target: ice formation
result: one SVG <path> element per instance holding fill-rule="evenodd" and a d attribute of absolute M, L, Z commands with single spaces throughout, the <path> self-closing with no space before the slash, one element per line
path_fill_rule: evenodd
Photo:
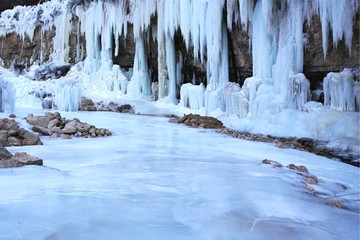
<path fill-rule="evenodd" d="M 355 111 L 355 110 L 359 111 L 359 82 L 354 82 L 354 75 L 349 69 L 345 69 L 339 73 L 334 73 L 332 72 L 327 75 L 324 80 L 324 105 L 329 107 L 335 110 L 346 111 Z"/>
<path fill-rule="evenodd" d="M 8 112 L 12 113 L 14 111 L 15 107 L 15 89 L 11 83 L 5 80 L 0 76 L 0 112 Z"/>
<path fill-rule="evenodd" d="M 157 71 L 157 99 L 168 98 L 175 103 L 179 94 L 188 99 L 180 99 L 180 103 L 191 106 L 188 95 L 184 93 L 186 87 L 180 88 L 182 81 L 182 56 L 176 49 L 174 38 L 176 34 L 181 34 L 187 50 L 192 49 L 195 60 L 206 65 L 206 89 L 203 96 L 205 113 L 209 114 L 218 109 L 230 115 L 235 114 L 241 117 L 265 117 L 267 113 L 276 114 L 287 108 L 302 110 L 304 105 L 309 99 L 309 82 L 302 73 L 305 38 L 302 28 L 305 22 L 311 23 L 313 15 L 319 15 L 322 30 L 323 52 L 325 59 L 328 47 L 328 33 L 332 33 L 332 44 L 336 47 L 339 41 L 343 39 L 351 54 L 351 43 L 354 18 L 359 8 L 359 0 L 306 0 L 302 1 L 292 0 L 277 1 L 271 0 L 220 0 L 216 1 L 206 0 L 145 0 L 88 1 L 84 4 L 69 0 L 51 0 L 34 7 L 17 7 L 12 10 L 4 11 L 1 16 L 0 35 L 4 36 L 11 32 L 16 32 L 22 37 L 33 38 L 35 29 L 40 26 L 41 33 L 55 25 L 56 33 L 53 43 L 52 61 L 64 63 L 69 61 L 69 37 L 72 32 L 77 34 L 76 61 L 81 60 L 85 55 L 84 68 L 85 75 L 80 82 L 84 86 L 103 86 L 104 91 L 119 91 L 119 95 L 126 93 L 130 98 L 151 97 L 151 77 L 150 72 Z M 252 48 L 253 76 L 246 81 L 239 91 L 228 93 L 227 82 L 236 79 L 229 79 L 228 48 L 228 31 L 232 31 L 233 27 L 238 27 L 248 31 Z M 120 36 L 126 37 L 128 32 L 128 24 L 132 24 L 136 47 L 133 73 L 129 82 L 124 79 L 120 69 L 113 66 L 112 57 L 117 56 L 121 43 Z M 359 109 L 358 103 L 351 104 L 337 99 L 333 84 L 334 80 L 325 80 L 328 82 L 326 106 L 340 110 L 354 111 Z M 149 69 L 145 53 L 150 41 L 157 41 L 158 60 L 157 65 L 158 69 Z M 80 35 L 84 35 L 86 40 L 86 53 L 80 43 Z M 357 84 L 354 84 L 352 97 L 358 102 Z M 157 17 L 156 27 L 153 23 Z M 43 58 L 41 53 L 39 61 Z"/>
<path fill-rule="evenodd" d="M 186 83 L 181 86 L 180 93 L 180 98 L 181 100 L 179 104 L 181 106 L 190 108 L 192 110 L 198 110 L 204 107 L 205 106 L 204 99 L 205 88 L 204 84 L 201 83 L 200 85 L 194 85 L 190 83 Z"/>
<path fill-rule="evenodd" d="M 58 109 L 58 110 L 65 111 L 77 111 L 80 105 L 81 101 L 81 96 L 82 90 L 81 88 L 75 81 L 66 79 L 65 80 L 59 81 L 56 86 L 55 93 L 55 97 L 54 102 Z"/>

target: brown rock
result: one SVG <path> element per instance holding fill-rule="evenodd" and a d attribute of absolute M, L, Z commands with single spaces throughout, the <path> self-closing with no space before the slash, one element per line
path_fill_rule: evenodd
<path fill-rule="evenodd" d="M 50 120 L 48 126 L 47 124 L 47 128 L 51 129 L 55 127 L 59 127 L 61 124 L 61 120 L 57 118 L 54 118 Z"/>
<path fill-rule="evenodd" d="M 67 134 L 62 134 L 59 136 L 63 139 L 71 139 L 72 138 L 71 135 Z"/>
<path fill-rule="evenodd" d="M 21 146 L 22 144 L 20 139 L 15 137 L 8 137 L 7 141 L 6 146 Z"/>
<path fill-rule="evenodd" d="M 9 131 L 10 130 L 17 129 L 19 127 L 17 123 L 14 119 L 13 119 L 4 118 L 0 119 L 0 130 L 5 130 Z"/>
<path fill-rule="evenodd" d="M 18 132 L 18 136 L 22 139 L 21 142 L 22 145 L 42 145 L 42 143 L 38 135 L 23 128 L 19 128 L 17 132 Z"/>
<path fill-rule="evenodd" d="M 332 206 L 339 208 L 346 209 L 346 207 L 342 202 L 338 200 L 332 200 L 334 199 L 330 200 L 329 199 L 328 203 L 331 207 Z"/>
<path fill-rule="evenodd" d="M 301 172 L 306 173 L 308 173 L 308 171 L 306 167 L 302 165 L 297 166 L 293 164 L 291 164 L 287 166 L 287 168 Z"/>
<path fill-rule="evenodd" d="M 12 157 L 12 154 L 4 147 L 0 146 L 0 160 L 8 159 Z"/>
<path fill-rule="evenodd" d="M 38 116 L 28 115 L 26 118 L 27 122 L 31 125 L 36 126 L 40 126 L 46 128 L 47 128 L 47 127 L 49 123 L 49 118 L 48 118 L 45 116 Z"/>
<path fill-rule="evenodd" d="M 20 167 L 25 165 L 17 161 L 15 161 L 12 159 L 6 159 L 4 160 L 0 160 L 0 168 L 7 168 Z"/>
<path fill-rule="evenodd" d="M 41 135 L 45 136 L 49 136 L 53 133 L 47 128 L 46 128 L 39 126 L 33 126 L 31 129 L 31 130 L 40 134 Z"/>
<path fill-rule="evenodd" d="M 308 184 L 310 184 L 314 185 L 318 184 L 318 180 L 316 176 L 310 175 L 309 176 L 305 176 L 304 179 Z"/>
<path fill-rule="evenodd" d="M 0 145 L 5 146 L 7 145 L 8 137 L 8 131 L 4 130 L 0 130 Z"/>
<path fill-rule="evenodd" d="M 15 153 L 12 157 L 11 159 L 20 163 L 24 165 L 39 165 L 39 166 L 43 165 L 43 160 L 40 159 L 36 157 L 30 155 L 24 152 L 19 152 L 21 153 Z"/>

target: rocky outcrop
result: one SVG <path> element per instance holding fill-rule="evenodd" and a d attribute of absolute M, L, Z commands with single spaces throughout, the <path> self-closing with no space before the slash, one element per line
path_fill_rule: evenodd
<path fill-rule="evenodd" d="M 4 118 L 0 118 L 0 145 L 3 146 L 14 146 L 35 145 L 42 145 L 42 143 L 38 135 L 23 128 L 19 127 L 18 123 L 13 119 Z"/>
<path fill-rule="evenodd" d="M 178 119 L 173 119 L 172 121 L 183 124 L 187 125 L 194 128 L 216 129 L 220 129 L 224 128 L 223 123 L 217 119 L 213 117 L 205 116 L 201 116 L 197 114 L 187 114 L 189 115 L 184 115 L 184 116 Z"/>
<path fill-rule="evenodd" d="M 122 113 L 135 113 L 134 108 L 129 104 L 125 104 L 121 105 L 111 101 L 107 103 L 106 103 L 102 101 L 94 103 L 91 99 L 83 97 L 82 96 L 81 103 L 79 109 L 81 111 L 108 111 Z"/>
<path fill-rule="evenodd" d="M 71 120 L 61 117 L 60 112 L 51 113 L 53 112 L 48 112 L 43 116 L 34 116 L 33 114 L 29 114 L 26 118 L 27 122 L 33 127 L 31 129 L 41 135 L 55 137 L 60 137 L 64 139 L 70 139 L 71 137 L 75 137 L 92 138 L 110 136 L 112 135 L 108 129 L 102 128 L 97 128 L 93 125 L 82 122 L 78 119 L 75 118 Z"/>
<path fill-rule="evenodd" d="M 44 161 L 36 157 L 30 155 L 24 152 L 18 152 L 13 155 L 4 147 L 0 146 L 0 168 L 4 168 L 19 167 L 27 165 L 35 165 L 42 166 Z"/>

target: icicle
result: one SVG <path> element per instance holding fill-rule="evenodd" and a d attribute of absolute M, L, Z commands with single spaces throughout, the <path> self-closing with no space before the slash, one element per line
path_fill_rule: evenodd
<path fill-rule="evenodd" d="M 351 48 L 353 32 L 354 17 L 355 17 L 358 11 L 359 7 L 359 0 L 318 0 L 319 13 L 321 22 L 324 59 L 326 58 L 327 51 L 328 47 L 328 39 L 329 25 L 332 32 L 332 36 L 333 46 L 336 47 L 338 42 L 344 38 L 346 46 L 349 50 L 350 55 L 351 53 Z"/>
<path fill-rule="evenodd" d="M 245 27 L 243 28 L 247 30 L 249 20 L 251 22 L 252 20 L 254 4 L 254 0 L 239 0 L 240 17 L 241 23 L 241 24 Z"/>
<path fill-rule="evenodd" d="M 181 86 L 181 84 L 183 80 L 182 67 L 183 69 L 183 56 L 180 50 L 179 53 L 179 59 L 176 65 L 176 84 L 177 86 Z"/>
<path fill-rule="evenodd" d="M 53 46 L 52 61 L 60 64 L 69 62 L 69 44 L 71 29 L 71 21 L 72 17 L 71 13 L 66 11 L 62 13 L 59 17 L 57 17 L 54 23 L 55 27 L 56 27 L 56 31 L 55 35 L 53 39 Z"/>
<path fill-rule="evenodd" d="M 359 97 L 358 88 L 358 82 L 356 85 L 354 81 L 354 76 L 352 72 L 348 69 L 344 69 L 342 72 L 338 73 L 330 72 L 324 79 L 323 88 L 324 86 L 324 105 L 331 108 L 335 110 L 344 111 L 355 111 L 358 104 Z"/>
<path fill-rule="evenodd" d="M 80 105 L 81 101 L 81 96 L 82 90 L 81 88 L 75 81 L 71 80 L 67 80 L 63 81 L 59 81 L 56 86 L 55 94 L 55 98 L 54 101 L 59 110 L 64 111 L 77 111 Z"/>
<path fill-rule="evenodd" d="M 122 72 L 119 65 L 113 65 L 111 70 L 109 70 L 107 75 L 102 78 L 104 78 L 106 82 L 107 88 L 110 91 L 118 91 L 123 94 L 125 94 L 127 91 L 128 84 L 129 82 L 126 77 Z"/>
<path fill-rule="evenodd" d="M 0 112 L 7 112 L 11 113 L 14 112 L 15 108 L 15 96 L 16 92 L 14 86 L 9 82 L 1 78 L 0 79 Z"/>
<path fill-rule="evenodd" d="M 207 73 L 207 79 L 208 83 L 206 92 L 205 93 L 205 100 L 206 112 L 207 114 L 214 110 L 218 108 L 223 111 L 225 111 L 225 105 L 224 88 L 229 81 L 228 64 L 228 45 L 226 25 L 220 22 L 220 26 L 216 26 L 211 27 L 208 25 L 208 36 L 212 40 L 208 42 L 207 48 L 208 50 Z M 220 6 L 213 5 L 214 9 L 215 8 Z M 210 24 L 209 20 L 207 24 Z"/>
<path fill-rule="evenodd" d="M 224 93 L 225 91 L 226 110 L 226 114 L 228 115 L 235 114 L 239 114 L 240 110 L 239 111 L 238 104 L 239 101 L 238 96 L 239 91 L 240 93 L 241 88 L 239 84 L 231 82 L 230 82 L 226 85 Z"/>
<path fill-rule="evenodd" d="M 137 39 L 136 40 L 136 51 L 135 55 L 134 64 L 133 75 L 130 82 L 128 86 L 128 90 L 127 92 L 129 96 L 133 97 L 150 96 L 151 92 L 151 82 L 149 76 L 147 61 L 145 51 L 143 38 L 141 37 Z"/>
<path fill-rule="evenodd" d="M 166 60 L 168 73 L 169 81 L 168 92 L 168 96 L 175 104 L 176 102 L 176 80 L 175 51 L 174 41 L 172 37 L 168 36 L 167 35 L 166 42 Z"/>
<path fill-rule="evenodd" d="M 204 107 L 204 99 L 205 87 L 202 83 L 199 85 L 194 85 L 190 83 L 186 83 L 181 86 L 180 93 L 180 101 L 179 105 L 181 106 L 190 108 L 192 110 L 198 110 Z"/>
<path fill-rule="evenodd" d="M 166 55 L 165 30 L 164 22 L 163 20 L 165 13 L 163 0 L 160 0 L 157 5 L 157 36 L 158 46 L 157 44 L 158 56 L 157 62 L 158 64 L 158 72 L 157 99 L 162 99 L 166 97 L 168 93 L 168 74 L 166 64 Z"/>
<path fill-rule="evenodd" d="M 309 101 L 310 95 L 310 82 L 306 79 L 305 75 L 301 73 L 297 74 L 293 74 L 291 72 L 289 77 L 291 88 L 290 94 L 291 92 L 291 98 L 293 98 L 287 101 L 291 101 L 292 107 L 298 110 L 303 110 L 303 107 L 305 103 Z"/>
<path fill-rule="evenodd" d="M 183 38 L 184 38 L 185 44 L 187 49 L 189 48 L 190 42 L 190 33 L 191 25 L 192 25 L 190 21 L 191 19 L 189 15 L 191 12 L 191 0 L 180 0 L 180 20 L 179 18 L 180 23 L 179 23 Z"/>

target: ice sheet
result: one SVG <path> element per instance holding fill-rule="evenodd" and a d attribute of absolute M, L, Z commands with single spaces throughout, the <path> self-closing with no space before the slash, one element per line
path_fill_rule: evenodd
<path fill-rule="evenodd" d="M 270 144 L 249 142 L 224 136 L 202 129 L 194 129 L 168 122 L 167 118 L 100 112 L 60 112 L 65 118 L 75 117 L 99 127 L 109 128 L 113 133 L 112 137 L 92 139 L 75 138 L 68 140 L 43 137 L 43 146 L 14 147 L 8 148 L 11 152 L 25 151 L 43 159 L 46 167 L 27 166 L 20 169 L 0 169 L 0 239 L 315 239 L 357 239 L 359 228 L 359 181 L 358 168 L 304 152 L 276 148 Z M 321 180 L 318 189 L 331 195 L 347 195 L 340 199 L 346 202 L 350 210 L 336 208 L 326 204 L 326 199 L 315 196 L 306 190 L 301 176 L 286 168 L 275 169 L 260 163 L 265 157 L 286 165 L 290 163 L 306 165 L 310 172 Z M 22 126 L 27 126 L 22 117 L 29 113 L 42 114 L 41 109 L 18 108 L 16 115 Z"/>

